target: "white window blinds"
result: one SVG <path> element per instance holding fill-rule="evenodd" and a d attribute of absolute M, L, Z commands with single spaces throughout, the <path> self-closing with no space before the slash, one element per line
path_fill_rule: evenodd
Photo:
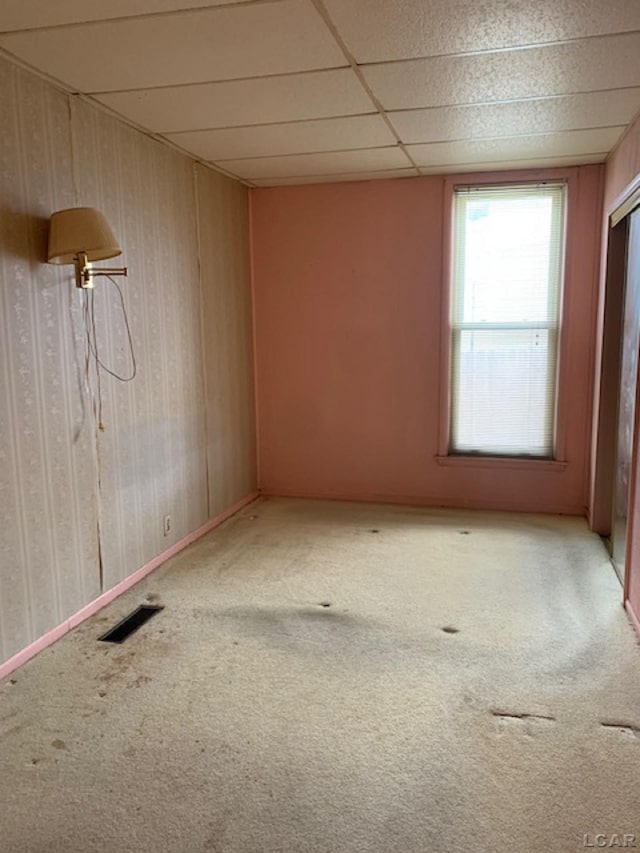
<path fill-rule="evenodd" d="M 450 453 L 552 457 L 553 451 L 560 296 L 563 262 L 564 214 L 565 185 L 561 184 L 457 188 L 454 195 L 453 284 L 451 319 L 452 348 Z"/>

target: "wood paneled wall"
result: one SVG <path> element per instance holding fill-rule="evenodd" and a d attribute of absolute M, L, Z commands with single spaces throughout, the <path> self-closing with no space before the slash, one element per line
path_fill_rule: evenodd
<path fill-rule="evenodd" d="M 199 164 L 196 168 L 199 220 L 199 254 L 203 279 L 209 283 L 203 290 L 203 333 L 204 337 L 207 439 L 207 460 L 212 475 L 209 482 L 209 514 L 214 516 L 256 488 L 256 454 L 252 308 L 250 288 L 249 195 L 244 187 Z"/>
<path fill-rule="evenodd" d="M 0 59 L 0 357 L 0 661 L 7 659 L 222 510 L 255 489 L 255 430 L 247 201 L 246 189 L 18 68 Z M 129 266 L 129 278 L 117 280 L 124 294 L 137 360 L 137 376 L 124 384 L 102 373 L 99 394 L 95 369 L 87 365 L 82 293 L 74 288 L 72 268 L 46 265 L 47 224 L 51 211 L 77 205 L 97 206 L 105 213 L 121 243 L 123 256 L 109 263 Z M 102 360 L 121 374 L 130 372 L 128 344 L 118 293 L 111 282 L 101 278 L 95 290 L 96 331 Z M 173 519 L 169 536 L 164 535 L 163 516 Z"/>

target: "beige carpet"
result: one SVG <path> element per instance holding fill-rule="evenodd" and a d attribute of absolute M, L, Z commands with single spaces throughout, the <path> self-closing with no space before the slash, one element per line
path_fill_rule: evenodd
<path fill-rule="evenodd" d="M 261 499 L 146 579 L 143 583 L 0 684 L 0 850 L 5 853 L 417 853 L 572 853 L 594 843 L 595 836 L 634 835 L 640 848 L 640 650 L 620 604 L 621 591 L 602 544 L 581 519 L 269 499 Z M 95 637 L 148 597 L 167 608 L 121 646 L 106 646 Z"/>

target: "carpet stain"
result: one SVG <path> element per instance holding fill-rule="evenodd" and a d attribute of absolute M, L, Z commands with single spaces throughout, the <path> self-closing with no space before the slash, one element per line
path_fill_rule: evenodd
<path fill-rule="evenodd" d="M 21 731 L 23 727 L 23 724 L 17 724 L 1 732 L 0 733 L 0 738 L 4 738 L 17 733 Z"/>
<path fill-rule="evenodd" d="M 460 632 L 460 629 L 458 629 L 453 626 L 448 625 L 441 628 L 441 631 L 448 634 L 456 634 Z"/>
<path fill-rule="evenodd" d="M 56 739 L 51 742 L 51 746 L 58 750 L 67 750 L 67 746 L 64 740 Z"/>
<path fill-rule="evenodd" d="M 102 682 L 109 682 L 121 675 L 123 675 L 130 666 L 135 655 L 135 652 L 130 651 L 113 658 L 111 670 L 98 677 Z"/>
<path fill-rule="evenodd" d="M 209 823 L 208 837 L 204 843 L 204 850 L 210 853 L 222 853 L 224 845 L 224 839 L 226 834 L 227 818 L 227 814 L 222 814 L 217 819 Z"/>
<path fill-rule="evenodd" d="M 148 683 L 152 681 L 151 677 L 144 675 L 139 675 L 136 679 L 132 681 L 127 683 L 126 687 L 130 689 L 133 688 L 140 688 L 144 684 Z"/>
<path fill-rule="evenodd" d="M 470 706 L 475 709 L 480 709 L 484 710 L 484 705 L 479 697 L 474 694 L 470 692 L 464 692 L 462 698 L 464 703 Z"/>

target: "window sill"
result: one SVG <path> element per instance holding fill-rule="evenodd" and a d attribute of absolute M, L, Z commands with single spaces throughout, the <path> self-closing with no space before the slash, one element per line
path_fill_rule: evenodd
<path fill-rule="evenodd" d="M 447 467 L 465 467 L 515 469 L 523 470 L 563 472 L 567 468 L 568 462 L 556 460 L 513 457 L 499 457 L 464 455 L 435 455 L 437 464 Z"/>

